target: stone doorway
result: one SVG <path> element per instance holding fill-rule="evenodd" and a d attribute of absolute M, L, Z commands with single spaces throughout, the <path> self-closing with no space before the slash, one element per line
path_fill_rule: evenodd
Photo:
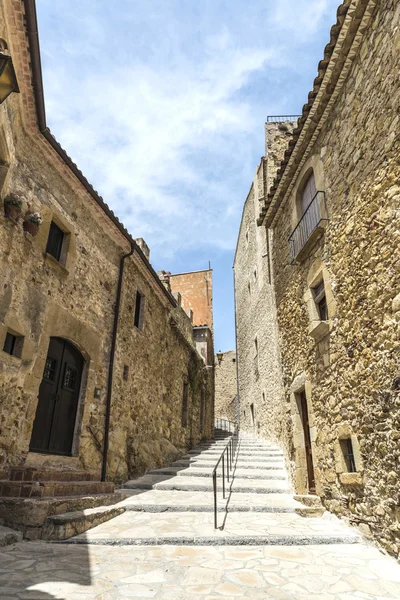
<path fill-rule="evenodd" d="M 39 397 L 30 445 L 30 451 L 34 452 L 65 455 L 71 455 L 80 390 L 84 360 L 78 349 L 66 339 L 55 337 L 51 337 L 50 341 L 41 384 L 39 390 Z"/>
<path fill-rule="evenodd" d="M 305 449 L 307 472 L 308 484 L 309 492 L 315 494 L 315 479 L 313 459 L 309 417 L 307 401 L 305 390 L 302 390 L 296 394 L 299 406 L 299 409 L 303 432 Z"/>

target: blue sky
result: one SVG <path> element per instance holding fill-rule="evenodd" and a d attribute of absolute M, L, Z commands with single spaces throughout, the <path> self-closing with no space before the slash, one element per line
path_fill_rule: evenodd
<path fill-rule="evenodd" d="M 121 219 L 134 237 L 143 237 L 150 247 L 153 267 L 177 273 L 207 268 L 209 260 L 214 271 L 215 349 L 227 350 L 234 347 L 234 325 L 232 265 L 242 208 L 257 165 L 264 152 L 264 123 L 268 115 L 299 114 L 310 90 L 332 25 L 336 20 L 337 0 L 112 0 L 37 0 L 47 118 L 51 130 L 93 185 Z"/>

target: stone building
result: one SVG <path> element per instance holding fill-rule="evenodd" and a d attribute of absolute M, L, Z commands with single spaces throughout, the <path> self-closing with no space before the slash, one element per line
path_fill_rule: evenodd
<path fill-rule="evenodd" d="M 79 496 L 113 492 L 113 482 L 121 482 L 152 467 L 163 466 L 197 442 L 213 434 L 213 350 L 208 361 L 197 352 L 192 321 L 160 279 L 149 262 L 149 249 L 143 240 L 134 240 L 51 134 L 46 124 L 35 6 L 34 0 L 0 0 L 0 38 L 5 41 L 14 64 L 20 93 L 11 95 L 0 107 L 0 229 L 0 497 L 37 498 L 78 494 Z M 197 291 L 206 294 L 210 330 L 212 326 L 211 289 Z M 10 515 L 10 505 L 0 500 L 0 522 Z"/>
<path fill-rule="evenodd" d="M 399 359 L 400 277 L 399 248 L 400 152 L 399 125 L 400 91 L 398 68 L 400 56 L 400 5 L 392 0 L 347 0 L 340 6 L 311 91 L 297 124 L 277 118 L 267 125 L 267 150 L 246 202 L 235 263 L 239 379 L 242 425 L 245 429 L 255 428 L 247 407 L 254 403 L 256 424 L 260 423 L 260 435 L 278 440 L 285 449 L 296 493 L 318 493 L 327 509 L 346 517 L 377 539 L 389 551 L 398 556 L 400 549 L 399 495 L 400 485 L 400 363 Z M 251 297 L 261 269 L 263 278 L 269 269 L 258 261 L 264 256 L 271 266 L 271 284 Z M 268 171 L 270 158 L 281 161 L 274 175 L 260 176 L 260 168 Z M 260 367 L 249 374 L 249 364 L 257 356 Z M 260 293 L 271 296 L 256 306 Z M 261 384 L 266 391 L 260 402 Z M 270 374 L 280 372 L 280 381 Z"/>
<path fill-rule="evenodd" d="M 233 422 L 238 422 L 239 418 L 238 410 L 237 393 L 236 352 L 232 350 L 222 353 L 218 353 L 215 358 L 215 415 L 216 419 L 221 418 Z"/>

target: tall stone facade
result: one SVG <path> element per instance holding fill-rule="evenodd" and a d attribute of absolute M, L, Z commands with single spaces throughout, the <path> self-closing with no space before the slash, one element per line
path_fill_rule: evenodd
<path fill-rule="evenodd" d="M 236 352 L 232 350 L 215 356 L 215 415 L 216 419 L 220 418 L 228 420 L 232 422 L 238 422 L 239 418 L 237 396 L 237 375 Z"/>
<path fill-rule="evenodd" d="M 235 256 L 234 267 L 235 305 L 237 328 L 238 385 L 240 402 L 240 424 L 242 429 L 278 441 L 282 440 L 283 416 L 283 406 L 281 401 L 283 392 L 281 368 L 278 349 L 278 341 L 271 255 L 273 233 L 257 226 L 257 220 L 265 198 L 268 182 L 276 171 L 277 160 L 282 157 L 293 127 L 293 123 L 276 124 L 266 124 L 266 155 L 256 170 L 255 176 L 244 206 Z"/>
<path fill-rule="evenodd" d="M 269 317 L 277 326 L 283 393 L 267 390 L 266 411 L 280 411 L 279 423 L 273 434 L 285 448 L 294 488 L 299 493 L 316 492 L 329 510 L 345 516 L 375 538 L 390 552 L 398 556 L 400 551 L 399 490 L 400 425 L 399 342 L 398 332 L 399 322 L 400 141 L 399 130 L 400 87 L 398 78 L 400 6 L 390 0 L 374 1 L 345 1 L 338 9 L 337 18 L 310 94 L 256 219 L 261 231 L 273 234 L 272 252 L 274 307 Z M 240 305 L 238 299 L 238 332 L 250 318 L 250 307 Z M 238 335 L 238 359 L 240 368 L 241 354 Z M 249 264 L 247 271 L 250 279 L 252 271 Z M 262 318 L 260 311 L 253 319 Z"/>
<path fill-rule="evenodd" d="M 35 8 L 34 1 L 0 0 L 0 37 L 7 41 L 19 84 L 20 94 L 12 94 L 0 107 L 0 282 L 0 479 L 7 479 L 12 469 L 68 470 L 73 481 L 74 472 L 99 480 L 101 474 L 110 481 L 121 482 L 150 468 L 164 465 L 213 432 L 214 370 L 196 350 L 192 321 L 160 280 L 149 262 L 149 249 L 142 239 L 134 240 L 50 134 L 45 122 Z M 0 488 L 11 497 L 18 487 L 15 483 Z M 212 314 L 211 299 L 206 297 Z M 22 485 L 17 493 L 25 494 Z"/>

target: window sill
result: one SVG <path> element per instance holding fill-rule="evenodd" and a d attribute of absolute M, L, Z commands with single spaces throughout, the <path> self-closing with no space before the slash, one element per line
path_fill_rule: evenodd
<path fill-rule="evenodd" d="M 8 354 L 10 353 L 3 351 L 5 350 L 1 350 L 1 356 L 4 360 L 6 356 L 14 362 L 16 364 L 18 364 L 23 361 L 22 357 L 12 354 Z"/>
<path fill-rule="evenodd" d="M 331 323 L 328 319 L 327 321 L 312 321 L 309 326 L 309 335 L 317 342 L 321 341 L 322 339 L 330 333 L 331 327 Z"/>
<path fill-rule="evenodd" d="M 363 484 L 363 477 L 361 473 L 355 472 L 350 472 L 346 473 L 343 473 L 339 474 L 339 481 L 344 485 L 362 486 Z"/>
<path fill-rule="evenodd" d="M 49 253 L 46 252 L 44 253 L 45 261 L 48 265 L 49 264 L 59 270 L 59 271 L 62 275 L 67 276 L 69 275 L 69 272 L 67 268 L 63 265 Z"/>

